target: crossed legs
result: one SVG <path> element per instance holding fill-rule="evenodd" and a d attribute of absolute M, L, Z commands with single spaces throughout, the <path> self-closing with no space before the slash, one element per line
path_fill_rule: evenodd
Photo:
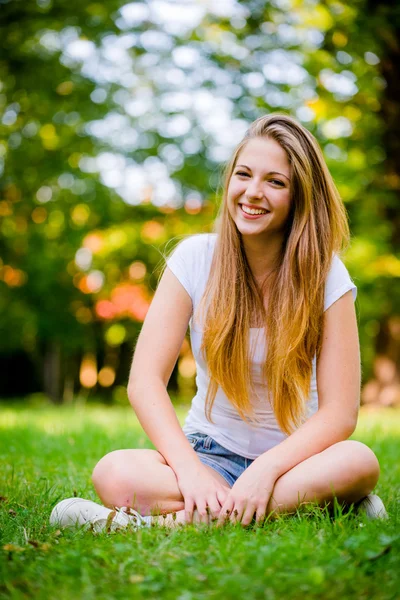
<path fill-rule="evenodd" d="M 372 450 L 360 442 L 348 440 L 336 444 L 300 463 L 280 477 L 276 483 L 268 506 L 267 513 L 293 512 L 300 503 L 315 502 L 324 506 L 336 497 L 340 503 L 344 502 L 349 504 L 356 502 L 369 494 L 374 488 L 378 480 L 380 471 L 378 461 Z M 132 507 L 143 515 L 176 513 L 176 522 L 184 522 L 184 502 L 178 486 L 175 474 L 156 450 L 137 449 L 139 450 L 119 450 L 109 453 L 98 462 L 93 473 L 93 481 L 96 491 L 105 506 L 123 507 Z M 208 466 L 214 476 L 228 487 L 224 477 Z M 167 524 L 172 524 L 172 517 L 159 518 Z"/>

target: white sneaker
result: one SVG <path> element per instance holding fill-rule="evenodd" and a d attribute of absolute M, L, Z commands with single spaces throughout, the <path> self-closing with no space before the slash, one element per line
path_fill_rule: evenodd
<path fill-rule="evenodd" d="M 368 519 L 388 519 L 388 514 L 382 501 L 380 497 L 374 494 L 370 494 L 363 499 L 357 504 L 355 508 L 357 513 L 364 513 Z"/>
<path fill-rule="evenodd" d="M 107 530 L 112 531 L 131 525 L 136 529 L 140 527 L 151 525 L 151 517 L 143 517 L 131 509 L 129 509 L 129 514 L 121 509 L 112 510 L 89 500 L 74 497 L 60 501 L 53 509 L 50 516 L 50 524 L 62 527 L 85 526 L 92 526 L 96 532 Z"/>

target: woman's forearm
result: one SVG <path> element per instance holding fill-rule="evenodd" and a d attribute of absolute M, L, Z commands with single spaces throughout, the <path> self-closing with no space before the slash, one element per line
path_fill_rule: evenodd
<path fill-rule="evenodd" d="M 277 479 L 298 464 L 338 442 L 346 440 L 353 432 L 355 428 L 355 424 L 352 419 L 350 420 L 341 419 L 337 412 L 327 407 L 318 411 L 311 417 L 291 435 L 281 443 L 261 455 L 256 460 L 265 464 L 268 469 L 272 471 Z"/>
<path fill-rule="evenodd" d="M 142 385 L 128 386 L 128 396 L 131 404 L 146 434 L 163 457 L 176 474 L 183 468 L 187 468 L 191 464 L 198 464 L 199 460 L 196 455 L 183 432 L 164 384 L 161 379 L 155 378 Z"/>

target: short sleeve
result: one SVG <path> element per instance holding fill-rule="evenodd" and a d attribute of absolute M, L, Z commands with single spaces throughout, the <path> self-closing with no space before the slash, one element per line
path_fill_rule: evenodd
<path fill-rule="evenodd" d="M 336 254 L 333 257 L 330 271 L 329 271 L 325 286 L 324 311 L 326 310 L 335 302 L 348 291 L 352 290 L 353 299 L 355 302 L 357 295 L 357 288 L 351 278 L 344 264 Z"/>
<path fill-rule="evenodd" d="M 167 265 L 183 286 L 193 301 L 194 295 L 194 288 L 193 281 L 194 273 L 195 255 L 197 244 L 196 236 L 192 236 L 185 239 L 178 244 L 170 256 L 166 260 Z"/>

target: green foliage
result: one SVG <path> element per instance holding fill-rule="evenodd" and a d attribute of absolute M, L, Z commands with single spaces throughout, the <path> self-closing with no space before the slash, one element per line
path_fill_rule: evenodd
<path fill-rule="evenodd" d="M 125 342 L 130 348 L 136 339 L 147 304 L 157 284 L 157 271 L 166 242 L 172 238 L 210 229 L 216 210 L 221 166 L 251 120 L 269 111 L 287 111 L 299 118 L 318 138 L 349 212 L 353 241 L 345 260 L 359 289 L 359 317 L 365 379 L 371 374 L 377 334 L 400 304 L 399 220 L 395 217 L 400 177 L 389 114 L 399 102 L 391 93 L 397 62 L 393 60 L 393 42 L 399 27 L 399 11 L 387 2 L 376 8 L 364 0 L 349 5 L 341 1 L 268 3 L 261 0 L 237 1 L 232 12 L 199 6 L 181 21 L 174 2 L 159 14 L 151 2 L 125 5 L 121 0 L 112 0 L 106 4 L 42 0 L 28 3 L 3 0 L 1 6 L 0 107 L 0 168 L 3 172 L 0 190 L 0 352 L 26 351 L 41 371 L 49 356 L 58 356 L 57 397 L 68 378 L 75 379 L 82 352 L 108 353 L 107 332 L 111 323 L 121 321 L 126 331 Z M 113 299 L 123 285 L 141 306 L 133 311 L 112 309 Z M 142 277 L 132 276 L 131 264 L 140 262 L 146 267 Z"/>

